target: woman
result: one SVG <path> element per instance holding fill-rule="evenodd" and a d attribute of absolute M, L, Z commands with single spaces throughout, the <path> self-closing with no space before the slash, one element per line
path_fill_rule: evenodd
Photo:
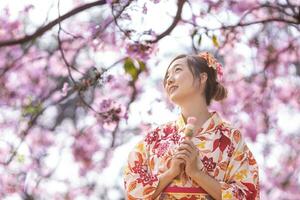
<path fill-rule="evenodd" d="M 124 172 L 124 180 L 127 199 L 232 199 L 241 199 L 254 200 L 259 199 L 259 185 L 258 166 L 240 131 L 221 118 L 216 111 L 209 112 L 208 107 L 213 99 L 218 101 L 226 98 L 228 92 L 218 81 L 218 76 L 222 75 L 222 67 L 212 55 L 207 52 L 203 52 L 198 55 L 180 55 L 172 60 L 167 70 L 164 80 L 164 86 L 170 100 L 181 108 L 181 112 L 177 120 L 160 125 L 151 129 L 143 140 L 138 143 L 129 155 L 127 165 Z M 196 117 L 195 130 L 193 136 L 190 140 L 182 134 L 187 122 L 187 117 Z"/>

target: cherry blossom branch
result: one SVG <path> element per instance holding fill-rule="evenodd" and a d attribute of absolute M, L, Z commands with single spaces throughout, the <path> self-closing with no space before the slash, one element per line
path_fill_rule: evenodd
<path fill-rule="evenodd" d="M 32 41 L 27 47 L 25 47 L 22 53 L 23 54 L 19 56 L 10 63 L 7 62 L 7 65 L 2 69 L 1 70 L 0 77 L 1 77 L 10 70 L 14 67 L 15 67 L 15 64 L 20 60 L 27 54 L 29 50 L 34 44 Z M 10 51 L 8 54 L 9 56 Z M 7 57 L 9 57 L 8 55 Z"/>
<path fill-rule="evenodd" d="M 95 78 L 97 79 L 93 80 L 92 80 L 87 83 L 86 87 L 78 87 L 78 85 L 73 77 L 71 73 L 71 68 L 74 68 L 67 60 L 64 54 L 64 50 L 63 50 L 60 37 L 60 33 L 62 29 L 61 24 L 59 21 L 59 28 L 57 37 L 59 46 L 59 49 L 64 62 L 68 69 L 68 74 L 73 83 L 78 91 L 78 96 L 82 103 L 88 108 L 93 111 L 98 115 L 104 117 L 105 117 L 105 113 L 104 112 L 102 113 L 95 110 L 92 106 L 87 103 L 82 95 L 82 92 L 84 92 L 85 88 L 93 85 L 97 84 L 99 78 L 101 78 L 101 74 L 98 74 Z M 129 109 L 129 107 L 132 102 L 136 99 L 137 91 L 137 90 L 133 81 L 130 85 L 133 89 L 133 94 L 132 92 L 131 98 L 126 107 L 126 113 Z M 119 120 L 115 128 L 112 133 L 112 138 L 111 147 L 115 147 L 115 141 L 116 135 L 119 125 Z M 128 7 L 131 1 L 127 1 L 129 2 L 121 9 L 117 16 L 114 16 L 114 20 L 117 25 L 117 17 L 121 15 L 121 13 L 126 9 L 124 8 Z M 60 1 L 58 1 L 58 13 L 60 16 L 59 5 Z"/>
<path fill-rule="evenodd" d="M 180 20 L 186 23 L 190 24 L 201 29 L 204 29 L 204 32 L 207 33 L 210 31 L 225 30 L 233 30 L 238 27 L 242 27 L 259 24 L 265 24 L 275 22 L 280 22 L 289 24 L 294 27 L 300 31 L 300 26 L 299 28 L 300 20 L 300 7 L 289 5 L 290 6 L 285 6 L 280 4 L 276 5 L 272 5 L 267 3 L 266 4 L 262 4 L 258 6 L 252 8 L 246 11 L 239 20 L 239 22 L 235 24 L 231 25 L 223 25 L 219 27 L 210 29 L 206 27 L 200 27 L 196 24 L 192 22 L 182 19 Z M 282 13 L 288 16 L 293 18 L 294 20 L 289 19 L 285 19 L 282 17 L 272 17 L 265 19 L 255 21 L 247 22 L 243 22 L 243 21 L 248 15 L 253 13 L 253 11 L 257 10 L 267 8 L 279 11 L 279 13 Z M 292 15 L 285 10 L 284 7 L 293 8 L 294 14 L 295 15 Z M 299 11 L 299 13 L 297 13 L 295 8 L 293 7 L 297 7 Z"/>
<path fill-rule="evenodd" d="M 177 6 L 178 6 L 176 14 L 172 23 L 164 32 L 156 36 L 157 37 L 153 40 L 149 40 L 145 42 L 152 43 L 156 43 L 163 38 L 171 33 L 173 29 L 177 26 L 178 23 L 181 19 L 182 10 L 185 2 L 187 1 L 185 0 L 178 0 L 177 2 Z"/>
<path fill-rule="evenodd" d="M 133 90 L 131 94 L 130 99 L 126 106 L 126 114 L 129 111 L 130 107 L 130 105 L 134 102 L 136 98 L 138 93 L 137 90 L 136 86 L 135 85 L 135 81 L 131 81 L 130 83 L 130 87 L 131 86 Z M 117 132 L 119 126 L 119 122 L 113 131 L 112 134 L 112 139 L 110 147 L 113 148 L 115 147 L 115 140 Z M 140 73 L 142 72 L 137 72 Z"/>
<path fill-rule="evenodd" d="M 106 4 L 106 0 L 100 0 L 85 4 L 74 9 L 65 14 L 50 22 L 46 25 L 40 28 L 33 33 L 33 34 L 25 36 L 21 38 L 8 40 L 0 41 L 0 47 L 9 46 L 26 43 L 37 38 L 41 36 L 46 32 L 48 31 L 61 22 L 81 12 L 96 6 L 98 6 Z"/>
<path fill-rule="evenodd" d="M 233 25 L 224 26 L 217 28 L 213 29 L 209 29 L 213 31 L 215 30 L 224 29 L 231 29 L 231 28 L 247 26 L 258 24 L 263 24 L 273 22 L 282 22 L 292 24 L 296 24 L 294 25 L 300 24 L 300 22 L 293 21 L 279 18 L 271 18 L 267 19 L 255 21 L 244 23 L 240 23 Z"/>
<path fill-rule="evenodd" d="M 62 29 L 61 24 L 61 22 L 59 22 L 58 25 L 59 25 L 57 37 L 59 50 L 61 54 L 63 60 L 66 66 L 67 66 L 68 74 L 73 83 L 75 84 L 75 81 L 72 75 L 70 68 L 74 68 L 73 69 L 75 68 L 71 66 L 70 65 L 65 57 L 64 51 L 62 47 L 61 39 L 60 38 L 60 34 Z M 57 4 L 58 9 L 58 13 L 59 17 L 57 18 L 61 18 L 60 14 L 60 10 L 59 8 L 60 4 L 60 0 L 58 0 L 58 6 Z M 76 68 L 75 69 L 76 71 Z"/>
<path fill-rule="evenodd" d="M 133 0 L 129 0 L 117 15 L 114 15 L 114 6 L 112 3 L 111 12 L 113 17 L 113 21 L 114 21 L 116 26 L 118 27 L 121 32 L 123 32 L 123 34 L 127 37 L 129 37 L 129 35 L 127 31 L 122 29 L 118 23 L 118 20 L 117 19 L 130 4 L 132 1 Z"/>
<path fill-rule="evenodd" d="M 21 140 L 10 156 L 7 160 L 7 161 L 3 163 L 4 162 L 0 163 L 0 164 L 7 165 L 11 162 L 16 155 L 18 151 L 18 150 L 24 141 L 30 130 L 35 124 L 39 117 L 40 116 L 41 116 L 46 109 L 52 105 L 54 105 L 58 104 L 66 99 L 70 96 L 76 91 L 73 89 L 65 96 L 53 103 L 48 105 L 43 108 L 38 112 L 35 115 L 31 116 L 30 120 L 28 121 L 28 125 L 25 130 L 24 129 L 21 133 Z M 54 92 L 58 90 L 58 86 L 49 93 L 49 94 L 42 99 L 42 101 L 44 101 L 50 97 Z"/>

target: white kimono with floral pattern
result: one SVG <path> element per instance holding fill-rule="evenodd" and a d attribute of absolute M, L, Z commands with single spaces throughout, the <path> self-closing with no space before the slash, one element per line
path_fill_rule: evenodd
<path fill-rule="evenodd" d="M 256 161 L 248 147 L 245 143 L 244 139 L 240 131 L 221 119 L 218 113 L 214 111 L 211 116 L 198 131 L 196 129 L 192 142 L 199 148 L 198 165 L 200 169 L 221 183 L 222 199 L 259 200 L 259 184 L 258 167 Z M 183 132 L 185 124 L 181 113 L 177 120 L 155 127 L 148 132 L 145 138 L 136 145 L 129 155 L 127 164 L 124 171 L 124 180 L 126 195 L 127 199 L 151 199 L 158 185 L 159 181 L 158 176 L 167 170 L 170 166 L 170 161 L 175 148 L 180 144 L 184 137 Z M 179 177 L 173 180 L 156 199 L 179 199 L 183 200 L 202 199 L 213 199 L 210 195 L 182 171 Z"/>

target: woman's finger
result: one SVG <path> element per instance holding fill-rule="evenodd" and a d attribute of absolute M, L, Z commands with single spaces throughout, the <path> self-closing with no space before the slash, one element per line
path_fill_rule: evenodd
<path fill-rule="evenodd" d="M 194 149 L 193 151 L 193 147 L 192 149 L 189 145 L 185 144 L 182 144 L 178 149 L 178 151 L 182 150 L 186 150 L 190 152 L 191 153 L 193 153 Z"/>
<path fill-rule="evenodd" d="M 197 148 L 192 141 L 188 140 L 184 140 L 182 143 L 182 145 L 188 145 L 191 149 L 196 150 Z"/>
<path fill-rule="evenodd" d="M 189 157 L 187 155 L 183 154 L 179 154 L 178 156 L 177 154 L 177 158 L 179 158 L 185 160 L 185 162 L 189 163 Z"/>
<path fill-rule="evenodd" d="M 177 149 L 179 150 L 184 149 L 188 150 L 191 154 L 192 155 L 198 155 L 199 153 L 199 151 L 197 147 L 192 148 L 191 146 L 186 144 L 182 144 L 182 146 Z"/>
<path fill-rule="evenodd" d="M 191 154 L 188 150 L 184 149 L 183 149 L 179 151 L 175 154 L 178 155 L 182 154 L 187 156 L 188 157 L 192 156 L 191 155 Z"/>
<path fill-rule="evenodd" d="M 186 152 L 182 152 L 177 154 L 177 158 L 180 158 L 185 160 L 185 162 L 190 163 L 191 161 L 191 155 Z"/>
<path fill-rule="evenodd" d="M 187 162 L 185 160 L 177 155 L 174 155 L 173 157 L 173 161 L 174 160 L 177 162 L 179 162 L 179 164 Z"/>

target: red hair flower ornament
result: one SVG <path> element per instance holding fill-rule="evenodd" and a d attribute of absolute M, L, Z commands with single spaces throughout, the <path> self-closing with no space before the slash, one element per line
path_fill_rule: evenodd
<path fill-rule="evenodd" d="M 204 58 L 207 62 L 208 66 L 214 68 L 212 69 L 216 70 L 217 74 L 219 80 L 221 80 L 223 75 L 223 68 L 222 66 L 217 60 L 214 56 L 207 52 L 202 52 L 198 54 L 199 57 Z"/>

